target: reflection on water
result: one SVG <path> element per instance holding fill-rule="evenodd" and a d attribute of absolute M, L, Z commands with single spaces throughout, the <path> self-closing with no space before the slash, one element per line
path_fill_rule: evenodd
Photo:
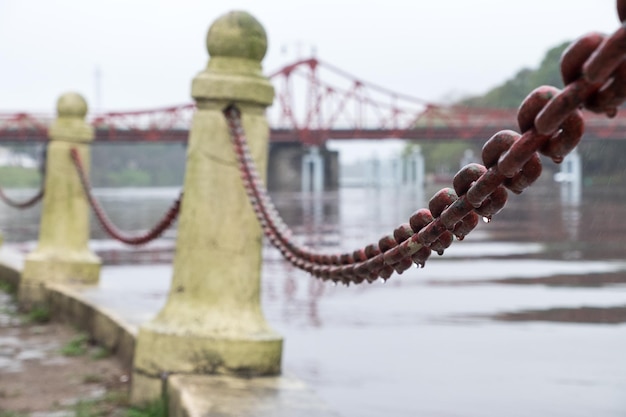
<path fill-rule="evenodd" d="M 626 240 L 626 190 L 586 188 L 579 207 L 561 202 L 558 184 L 532 188 L 520 196 L 511 196 L 506 208 L 489 224 L 482 223 L 462 242 L 455 242 L 442 258 L 434 255 L 423 269 L 411 269 L 385 283 L 345 287 L 319 282 L 284 262 L 277 251 L 266 246 L 263 269 L 263 305 L 269 321 L 285 338 L 284 368 L 308 382 L 329 405 L 345 417 L 412 416 L 626 416 Z M 274 193 L 274 202 L 298 241 L 324 252 L 349 251 L 373 242 L 408 220 L 412 212 L 428 204 L 414 189 L 396 188 L 388 189 L 342 189 L 337 192 L 317 194 Z M 151 190 L 97 190 L 97 195 L 113 221 L 123 230 L 146 230 L 161 217 L 178 193 L 178 189 Z M 2 206 L 0 210 L 0 226 L 6 241 L 21 245 L 36 238 L 38 210 L 18 211 Z M 162 240 L 143 249 L 143 262 L 169 262 L 176 232 L 169 231 Z M 93 223 L 94 246 L 100 252 L 123 249 L 108 240 Z M 31 195 L 31 190 L 10 192 L 15 197 Z M 155 252 L 170 256 L 149 258 Z"/>

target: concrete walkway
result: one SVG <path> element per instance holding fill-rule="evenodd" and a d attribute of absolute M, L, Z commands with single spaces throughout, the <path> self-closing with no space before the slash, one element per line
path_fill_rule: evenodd
<path fill-rule="evenodd" d="M 55 285 L 50 287 L 50 300 L 53 317 L 73 325 L 89 333 L 96 341 L 114 352 L 124 366 L 131 367 L 137 332 L 140 325 L 155 316 L 166 300 L 169 284 L 169 266 L 135 266 L 131 267 L 103 268 L 98 287 Z M 272 416 L 309 417 L 336 416 L 302 381 L 290 376 L 269 377 L 244 379 L 225 376 L 195 375 L 169 375 L 165 385 L 167 390 L 170 416 L 206 417 L 215 416 L 225 417 Z M 0 251 L 0 280 L 18 285 L 23 263 L 21 254 L 3 247 Z"/>

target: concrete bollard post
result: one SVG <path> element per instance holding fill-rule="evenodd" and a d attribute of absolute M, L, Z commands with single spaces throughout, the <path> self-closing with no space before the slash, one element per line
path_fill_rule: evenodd
<path fill-rule="evenodd" d="M 243 376 L 279 375 L 281 366 L 282 338 L 269 327 L 263 316 L 260 304 L 260 281 L 262 233 L 243 188 L 223 110 L 231 103 L 239 106 L 252 153 L 260 173 L 266 173 L 269 128 L 264 113 L 273 100 L 274 90 L 268 79 L 262 76 L 260 63 L 266 52 L 267 42 L 265 31 L 255 18 L 244 12 L 230 12 L 214 22 L 208 31 L 207 46 L 210 58 L 207 68 L 195 77 L 192 84 L 192 95 L 198 105 L 190 133 L 184 188 L 173 269 L 173 278 L 166 305 L 152 321 L 140 327 L 134 359 L 131 400 L 135 405 L 150 402 L 162 394 L 164 377 L 172 373 L 227 374 Z"/>
<path fill-rule="evenodd" d="M 35 250 L 26 256 L 22 275 L 19 287 L 18 300 L 21 307 L 28 308 L 33 305 L 45 302 L 45 286 L 49 283 L 67 283 L 98 284 L 101 260 L 88 249 L 89 234 L 89 206 L 70 155 L 71 148 L 77 148 L 87 170 L 90 165 L 90 154 L 89 145 L 94 137 L 93 128 L 84 121 L 88 106 L 83 97 L 76 93 L 65 93 L 57 101 L 57 118 L 49 130 L 49 142 L 46 160 L 45 194 L 43 198 L 38 245 Z"/>

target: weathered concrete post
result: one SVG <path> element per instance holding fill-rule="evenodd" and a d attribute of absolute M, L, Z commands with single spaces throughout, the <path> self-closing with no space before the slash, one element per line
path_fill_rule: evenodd
<path fill-rule="evenodd" d="M 22 276 L 19 287 L 18 300 L 22 307 L 28 307 L 45 301 L 45 285 L 49 283 L 69 283 L 98 284 L 101 261 L 88 247 L 89 235 L 89 206 L 70 155 L 71 148 L 77 149 L 87 170 L 90 165 L 90 152 L 89 145 L 94 137 L 93 128 L 84 121 L 88 106 L 83 97 L 76 93 L 65 93 L 57 101 L 57 118 L 49 129 L 49 142 L 46 160 L 45 193 L 43 198 L 38 245 L 35 250 L 26 256 Z"/>
<path fill-rule="evenodd" d="M 260 63 L 266 52 L 267 42 L 265 31 L 258 21 L 246 12 L 227 13 L 212 24 L 208 32 L 207 45 L 210 58 L 207 68 L 196 76 L 192 84 L 192 95 L 198 105 L 190 133 L 184 189 L 184 198 L 181 209 L 171 287 L 166 305 L 155 319 L 140 328 L 135 352 L 131 400 L 136 404 L 148 402 L 161 395 L 163 377 L 171 373 L 226 374 L 246 376 L 280 374 L 282 339 L 266 323 L 260 307 L 260 280 L 262 233 L 243 188 L 223 110 L 230 104 L 236 104 L 242 112 L 242 120 L 259 173 L 266 173 L 269 127 L 263 111 L 272 103 L 274 91 L 267 78 L 262 76 Z"/>

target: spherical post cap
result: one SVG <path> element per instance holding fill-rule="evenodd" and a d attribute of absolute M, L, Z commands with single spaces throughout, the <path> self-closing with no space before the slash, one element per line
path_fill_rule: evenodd
<path fill-rule="evenodd" d="M 61 95 L 57 101 L 57 113 L 59 117 L 72 117 L 83 118 L 86 116 L 88 108 L 86 100 L 79 94 L 74 92 L 69 92 Z"/>
<path fill-rule="evenodd" d="M 211 26 L 207 35 L 207 49 L 211 57 L 229 57 L 249 59 L 254 61 L 261 62 L 264 57 L 267 50 L 267 36 L 265 30 L 258 20 L 248 13 L 243 11 L 232 11 L 217 19 Z"/>

